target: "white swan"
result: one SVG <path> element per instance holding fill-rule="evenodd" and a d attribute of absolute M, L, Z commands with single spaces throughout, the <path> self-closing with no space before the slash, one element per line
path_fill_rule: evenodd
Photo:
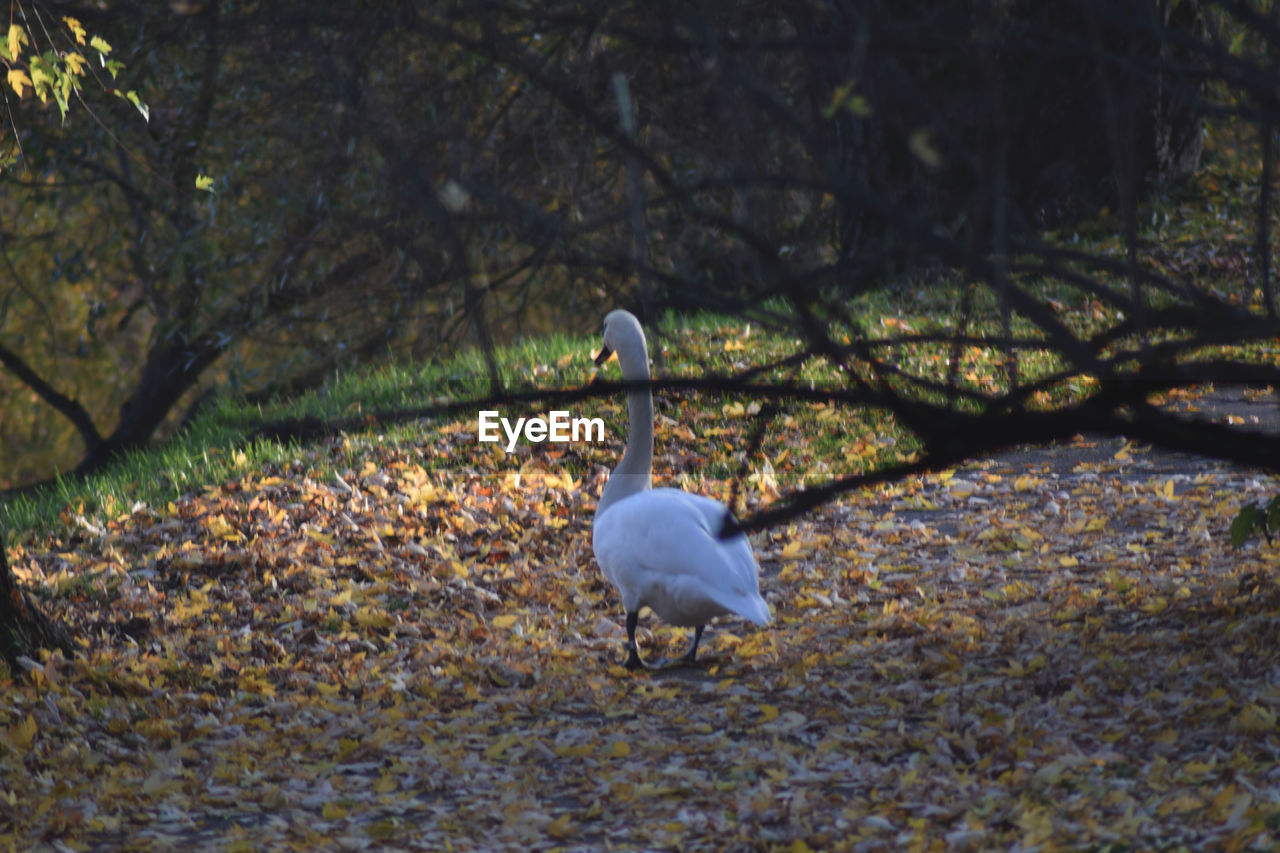
<path fill-rule="evenodd" d="M 692 644 L 681 660 L 692 663 L 706 623 L 714 617 L 733 613 L 762 626 L 770 621 L 769 608 L 758 592 L 758 570 L 748 538 L 743 533 L 724 541 L 718 535 L 730 513 L 721 502 L 675 489 L 651 489 L 654 418 L 652 396 L 648 387 L 628 390 L 629 433 L 624 455 L 607 482 L 597 507 L 593 528 L 593 552 L 603 572 L 621 594 L 626 614 L 628 669 L 642 668 L 635 637 L 639 610 L 646 605 L 668 624 L 695 628 Z M 626 310 L 613 310 L 604 320 L 604 346 L 595 362 L 600 366 L 615 352 L 625 381 L 640 381 L 649 379 L 647 344 L 639 321 Z"/>

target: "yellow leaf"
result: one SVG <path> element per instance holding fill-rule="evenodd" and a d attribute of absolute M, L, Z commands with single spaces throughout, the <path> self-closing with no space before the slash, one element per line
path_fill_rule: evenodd
<path fill-rule="evenodd" d="M 1197 810 L 1204 806 L 1204 802 L 1197 797 L 1189 794 L 1182 794 L 1164 802 L 1157 809 L 1157 813 L 1163 817 L 1168 816 L 1171 812 L 1185 813 Z"/>
<path fill-rule="evenodd" d="M 908 140 L 908 149 L 926 165 L 932 168 L 938 168 L 943 164 L 942 156 L 932 142 L 928 131 L 923 127 L 913 132 Z"/>
<path fill-rule="evenodd" d="M 1073 556 L 1063 556 L 1059 558 L 1060 566 L 1066 568 L 1075 567 L 1079 565 L 1078 559 Z"/>
<path fill-rule="evenodd" d="M 152 741 L 165 741 L 174 737 L 177 733 L 174 724 L 165 718 L 149 718 L 137 722 L 132 730 Z"/>
<path fill-rule="evenodd" d="M 498 738 L 495 742 L 485 749 L 484 754 L 487 759 L 494 760 L 503 754 L 508 748 L 516 743 L 519 739 L 515 734 L 507 734 Z"/>
<path fill-rule="evenodd" d="M 1241 731 L 1252 734 L 1266 734 L 1275 730 L 1277 723 L 1277 716 L 1275 712 L 1256 704 L 1250 704 L 1242 709 L 1235 719 L 1235 725 Z"/>
<path fill-rule="evenodd" d="M 391 793 L 397 790 L 399 786 L 395 778 L 385 772 L 373 785 L 374 793 L 383 794 Z"/>
<path fill-rule="evenodd" d="M 519 618 L 516 614 L 503 614 L 492 618 L 492 626 L 505 629 L 514 626 Z"/>
<path fill-rule="evenodd" d="M 1203 761 L 1197 760 L 1193 760 L 1183 765 L 1182 772 L 1190 776 L 1200 776 L 1204 775 L 1213 769 L 1213 765 Z"/>
<path fill-rule="evenodd" d="M 80 22 L 75 18 L 64 16 L 62 20 L 71 31 L 77 43 L 81 45 L 85 45 L 87 32 Z"/>
<path fill-rule="evenodd" d="M 761 713 L 761 722 L 768 722 L 776 719 L 779 715 L 779 710 L 777 706 L 770 704 L 763 703 L 758 706 Z"/>
<path fill-rule="evenodd" d="M 623 740 L 614 740 L 610 746 L 609 753 L 612 757 L 621 758 L 627 758 L 631 753 L 631 749 L 629 743 Z"/>
<path fill-rule="evenodd" d="M 322 816 L 327 820 L 337 820 L 346 817 L 347 811 L 345 808 L 334 802 L 327 802 L 322 809 Z"/>
<path fill-rule="evenodd" d="M 11 744 L 20 751 L 26 751 L 30 749 L 38 729 L 37 724 L 32 715 L 28 714 L 26 720 L 17 724 L 9 729 L 8 738 Z"/>
<path fill-rule="evenodd" d="M 11 23 L 8 31 L 7 40 L 10 61 L 18 61 L 21 49 L 21 45 L 25 43 L 29 44 L 29 40 L 25 32 L 19 25 Z"/>
<path fill-rule="evenodd" d="M 205 524 L 210 534 L 218 538 L 233 541 L 241 541 L 243 537 L 228 521 L 223 515 L 219 514 L 208 519 Z"/>
<path fill-rule="evenodd" d="M 1171 479 L 1167 479 L 1164 483 L 1160 493 L 1163 498 L 1170 501 L 1177 500 L 1174 490 L 1174 481 Z"/>
<path fill-rule="evenodd" d="M 550 823 L 547 827 L 548 834 L 555 838 L 563 838 L 570 834 L 572 830 L 569 814 L 565 814 Z"/>
<path fill-rule="evenodd" d="M 252 693 L 268 697 L 275 697 L 275 690 L 273 685 L 260 676 L 252 673 L 243 672 L 239 674 L 238 683 L 239 688 L 247 693 Z"/>
<path fill-rule="evenodd" d="M 355 623 L 361 627 L 368 628 L 383 629 L 391 627 L 394 623 L 394 619 L 384 612 L 374 610 L 373 608 L 366 606 L 358 609 L 355 615 Z"/>
<path fill-rule="evenodd" d="M 1132 446 L 1131 443 L 1126 441 L 1119 450 L 1115 453 L 1113 458 L 1120 461 L 1127 461 L 1130 457 L 1130 450 Z"/>
<path fill-rule="evenodd" d="M 76 52 L 68 52 L 63 57 L 68 69 L 70 73 L 80 76 L 84 74 L 83 67 L 87 62 L 82 55 Z"/>
<path fill-rule="evenodd" d="M 804 556 L 810 550 L 802 541 L 797 539 L 789 542 L 782 550 L 780 557 L 785 560 L 797 560 Z"/>
<path fill-rule="evenodd" d="M 12 87 L 20 98 L 24 96 L 24 87 L 32 87 L 32 82 L 24 71 L 20 69 L 10 69 L 7 76 L 9 85 Z"/>
<path fill-rule="evenodd" d="M 1228 784 L 1225 788 L 1220 791 L 1212 800 L 1210 804 L 1211 808 L 1217 811 L 1224 811 L 1230 807 L 1236 795 L 1236 788 L 1234 784 Z"/>

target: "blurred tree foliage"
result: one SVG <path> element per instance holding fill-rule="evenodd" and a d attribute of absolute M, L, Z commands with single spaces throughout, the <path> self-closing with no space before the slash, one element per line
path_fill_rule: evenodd
<path fill-rule="evenodd" d="M 1046 225 L 1109 206 L 1123 212 L 1131 237 L 1137 200 L 1154 184 L 1195 168 L 1207 86 L 1233 56 L 1214 20 L 1272 38 L 1254 4 L 1219 4 L 1211 17 L 1193 0 L 1050 0 L 940 4 L 911 0 L 808 0 L 799 3 L 561 2 L 195 2 L 102 7 L 95 3 L 58 3 L 58 12 L 105 36 L 124 65 L 116 88 L 140 93 L 151 109 L 148 124 L 125 121 L 129 100 L 103 106 L 92 121 L 66 122 L 50 111 L 16 109 L 23 167 L 3 173 L 0 344 L 10 356 L 0 380 L 6 456 L 0 482 L 16 483 L 100 462 L 165 430 L 206 390 L 262 395 L 314 385 L 334 370 L 389 356 L 427 358 L 445 350 L 558 327 L 591 328 L 605 308 L 624 301 L 645 313 L 670 305 L 739 309 L 780 294 L 796 306 L 806 336 L 839 314 L 839 300 L 925 268 L 963 268 L 1003 289 L 997 264 Z"/>

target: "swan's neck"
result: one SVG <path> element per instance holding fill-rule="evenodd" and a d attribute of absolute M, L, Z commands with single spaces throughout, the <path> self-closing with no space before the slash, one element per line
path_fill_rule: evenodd
<path fill-rule="evenodd" d="M 629 431 L 624 455 L 607 482 L 597 506 L 597 517 L 612 504 L 627 497 L 650 489 L 653 451 L 653 422 L 654 416 L 652 394 L 647 387 L 628 390 Z M 623 370 L 625 380 L 644 380 L 649 378 L 646 354 L 641 353 L 643 370 Z"/>

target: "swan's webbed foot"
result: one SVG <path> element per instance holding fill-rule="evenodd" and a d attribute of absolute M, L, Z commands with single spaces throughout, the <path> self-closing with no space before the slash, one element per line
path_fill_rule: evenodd
<path fill-rule="evenodd" d="M 628 637 L 627 644 L 628 657 L 624 665 L 628 670 L 633 671 L 642 669 L 657 670 L 672 667 L 690 665 L 695 662 L 697 649 L 706 625 L 700 625 L 696 627 L 691 645 L 685 654 L 679 658 L 662 658 L 648 664 L 640 658 L 635 637 L 635 633 L 638 622 L 638 612 L 627 613 L 626 625 Z"/>
<path fill-rule="evenodd" d="M 649 668 L 640 657 L 637 648 L 634 644 L 629 644 L 627 648 L 628 650 L 628 657 L 624 665 L 627 670 L 634 671 Z"/>
<path fill-rule="evenodd" d="M 646 666 L 652 669 L 675 668 L 689 666 L 695 664 L 696 652 L 705 626 L 696 626 L 692 643 L 684 655 L 677 658 L 663 658 Z"/>

